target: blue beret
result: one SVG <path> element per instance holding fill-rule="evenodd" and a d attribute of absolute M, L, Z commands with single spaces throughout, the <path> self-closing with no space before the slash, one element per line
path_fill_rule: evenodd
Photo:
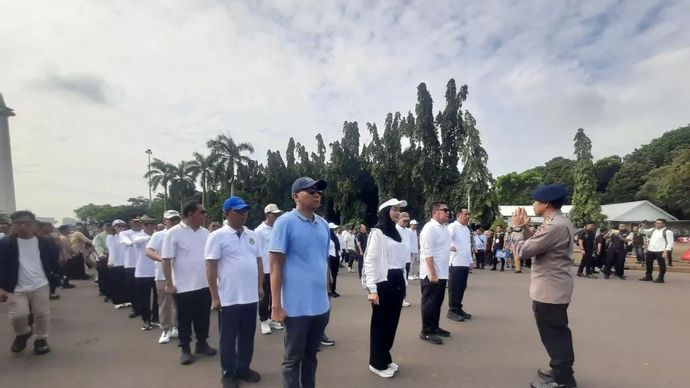
<path fill-rule="evenodd" d="M 243 199 L 237 196 L 231 196 L 224 201 L 223 206 L 223 211 L 226 212 L 230 210 L 234 210 L 236 211 L 251 208 Z"/>
<path fill-rule="evenodd" d="M 541 202 L 553 202 L 562 201 L 568 196 L 568 191 L 566 187 L 558 183 L 540 186 L 534 190 L 531 195 L 534 200 Z"/>

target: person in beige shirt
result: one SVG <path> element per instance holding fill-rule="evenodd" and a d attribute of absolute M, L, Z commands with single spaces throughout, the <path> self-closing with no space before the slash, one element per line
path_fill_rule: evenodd
<path fill-rule="evenodd" d="M 573 260 L 572 256 L 574 228 L 570 220 L 560 210 L 568 194 L 567 189 L 558 183 L 537 188 L 532 194 L 535 214 L 544 218 L 544 222 L 533 234 L 528 228 L 530 217 L 523 208 L 518 208 L 513 214 L 512 224 L 523 231 L 523 239 L 515 242 L 512 248 L 517 257 L 533 257 L 529 295 L 533 300 L 533 309 L 538 330 L 543 344 L 551 358 L 550 369 L 538 369 L 538 375 L 543 381 L 531 382 L 531 388 L 572 388 L 577 386 L 573 373 L 574 354 L 571 331 L 568 326 L 567 310 L 572 298 L 574 279 L 572 272 Z"/>

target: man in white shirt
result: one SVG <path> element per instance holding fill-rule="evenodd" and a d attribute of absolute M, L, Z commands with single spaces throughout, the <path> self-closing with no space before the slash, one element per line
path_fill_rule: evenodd
<path fill-rule="evenodd" d="M 231 196 L 223 202 L 223 210 L 229 226 L 216 231 L 210 235 L 205 246 L 206 273 L 212 299 L 211 307 L 215 310 L 219 310 L 219 321 L 222 376 L 222 384 L 224 388 L 236 388 L 240 379 L 252 383 L 259 382 L 261 378 L 259 373 L 249 368 L 253 356 L 256 327 L 255 323 L 259 298 L 263 296 L 263 261 L 261 255 L 262 248 L 257 233 L 244 227 L 251 207 L 239 196 Z"/>
<path fill-rule="evenodd" d="M 146 247 L 155 231 L 157 223 L 156 220 L 144 214 L 140 219 L 143 224 L 143 230 L 133 235 L 132 238 L 136 255 L 135 282 L 136 280 L 136 299 L 138 304 L 138 308 L 143 322 L 142 331 L 150 331 L 154 324 L 158 325 L 159 319 L 159 312 L 157 291 L 155 285 L 155 263 L 146 256 Z M 153 292 L 153 300 L 151 297 Z"/>
<path fill-rule="evenodd" d="M 450 210 L 445 202 L 434 202 L 431 206 L 432 217 L 422 230 L 420 237 L 421 247 L 420 282 L 422 294 L 421 298 L 422 328 L 420 335 L 420 339 L 436 344 L 443 344 L 442 337 L 449 337 L 451 333 L 439 327 L 440 314 L 444 299 L 449 267 L 449 262 L 451 238 L 446 225 L 449 217 Z"/>
<path fill-rule="evenodd" d="M 456 215 L 456 221 L 448 226 L 448 230 L 451 237 L 449 278 L 448 283 L 449 309 L 447 315 L 448 319 L 459 322 L 463 322 L 467 319 L 471 319 L 472 316 L 463 310 L 463 299 L 466 288 L 469 271 L 472 261 L 472 233 L 468 226 L 470 215 L 468 209 L 463 207 Z"/>
<path fill-rule="evenodd" d="M 347 263 L 347 268 L 348 272 L 353 272 L 352 266 L 355 258 L 356 258 L 356 253 L 355 249 L 356 247 L 355 240 L 355 236 L 353 232 L 346 229 L 344 229 L 342 233 L 344 244 L 344 248 L 341 248 L 345 251 Z"/>
<path fill-rule="evenodd" d="M 124 264 L 126 287 L 127 303 L 130 303 L 132 308 L 129 318 L 134 318 L 140 315 L 140 313 L 136 301 L 136 279 L 135 275 L 137 256 L 137 251 L 132 240 L 134 235 L 140 233 L 142 229 L 141 220 L 137 217 L 131 219 L 129 223 L 130 229 L 121 231 L 118 235 L 120 242 L 125 246 L 124 253 Z"/>
<path fill-rule="evenodd" d="M 255 230 L 260 244 L 263 270 L 264 274 L 263 283 L 263 296 L 259 303 L 259 315 L 261 330 L 262 334 L 271 334 L 272 329 L 280 330 L 284 329 L 281 323 L 270 321 L 271 292 L 270 291 L 270 269 L 268 251 L 270 245 L 273 227 L 275 220 L 283 213 L 276 204 L 269 204 L 264 209 L 265 219 Z"/>
<path fill-rule="evenodd" d="M 156 291 L 158 298 L 158 314 L 162 331 L 161 336 L 158 341 L 161 344 L 169 343 L 171 338 L 178 338 L 178 331 L 176 326 L 177 318 L 177 312 L 173 296 L 165 292 L 165 278 L 162 267 L 162 259 L 160 255 L 162 251 L 162 246 L 168 230 L 179 223 L 181 218 L 178 212 L 174 210 L 166 210 L 163 215 L 163 221 L 166 228 L 153 234 L 146 247 L 146 256 L 155 262 L 155 273 L 154 278 L 156 285 Z"/>
<path fill-rule="evenodd" d="M 651 234 L 649 238 L 646 257 L 646 275 L 639 281 L 654 281 L 654 283 L 665 283 L 664 278 L 666 270 L 666 260 L 672 251 L 674 243 L 674 239 L 673 232 L 667 229 L 665 219 L 660 218 L 655 221 L 655 229 L 644 229 L 640 228 L 643 233 Z M 659 273 L 656 280 L 652 279 L 654 261 L 656 260 L 659 265 Z"/>
<path fill-rule="evenodd" d="M 419 246 L 417 230 L 418 225 L 418 221 L 414 220 L 410 220 L 410 226 L 408 230 L 410 237 L 409 241 L 410 245 L 411 256 L 410 267 L 410 273 L 408 279 L 412 280 L 419 279 L 420 258 L 419 257 Z"/>
<path fill-rule="evenodd" d="M 485 255 L 487 239 L 482 228 L 479 228 L 473 237 L 474 241 L 474 247 L 476 260 L 476 264 L 475 268 L 481 270 L 485 269 Z"/>
<path fill-rule="evenodd" d="M 35 332 L 36 336 L 34 343 L 34 354 L 41 355 L 50 351 L 47 340 L 50 318 L 49 293 L 50 283 L 54 284 L 59 279 L 57 275 L 59 271 L 58 263 L 60 249 L 53 239 L 35 236 L 36 217 L 33 213 L 24 210 L 11 213 L 10 218 L 12 225 L 12 233 L 0 240 L 0 290 L 0 302 L 8 301 L 8 314 L 16 336 L 11 348 L 11 352 L 18 353 L 24 350 L 28 340 Z M 30 314 L 33 318 L 33 326 L 30 322 Z"/>
<path fill-rule="evenodd" d="M 165 292 L 169 294 L 173 294 L 176 302 L 178 314 L 179 345 L 181 350 L 180 364 L 185 365 L 193 363 L 194 359 L 191 353 L 190 344 L 192 337 L 192 323 L 196 336 L 195 354 L 214 355 L 218 352 L 207 343 L 209 331 L 211 300 L 205 266 L 204 251 L 209 232 L 205 227 L 206 209 L 196 201 L 192 200 L 187 202 L 183 207 L 183 214 L 184 220 L 177 225 L 168 230 L 163 243 L 162 252 L 164 274 L 166 279 Z"/>
<path fill-rule="evenodd" d="M 109 252 L 108 259 L 108 266 L 106 274 L 107 278 L 107 294 L 114 305 L 116 309 L 126 308 L 128 295 L 126 281 L 126 275 L 124 265 L 126 252 L 125 247 L 120 241 L 119 234 L 126 230 L 127 225 L 123 220 L 117 219 L 113 223 L 114 234 L 110 235 L 106 238 L 106 243 Z"/>
<path fill-rule="evenodd" d="M 404 250 L 406 271 L 405 276 L 409 277 L 410 266 L 411 260 L 411 253 L 410 244 L 411 235 L 407 227 L 409 223 L 410 219 L 408 212 L 401 212 L 399 216 L 396 228 L 401 237 Z M 408 307 L 411 305 L 410 302 L 403 298 L 402 305 L 404 307 Z"/>

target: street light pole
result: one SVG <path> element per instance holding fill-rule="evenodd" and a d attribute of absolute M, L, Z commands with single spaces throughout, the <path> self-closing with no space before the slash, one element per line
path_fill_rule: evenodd
<path fill-rule="evenodd" d="M 149 198 L 149 207 L 152 207 L 152 200 L 151 179 L 150 175 L 151 167 L 151 157 L 152 153 L 151 149 L 147 149 L 145 152 L 148 156 L 148 172 L 147 176 L 148 178 Z"/>

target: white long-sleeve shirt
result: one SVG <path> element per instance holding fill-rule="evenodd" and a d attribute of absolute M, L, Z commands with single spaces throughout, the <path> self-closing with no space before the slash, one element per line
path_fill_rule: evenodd
<path fill-rule="evenodd" d="M 120 241 L 118 235 L 108 235 L 106 238 L 106 244 L 108 248 L 109 253 L 108 260 L 108 265 L 116 267 L 123 266 L 125 259 L 125 247 Z"/>
<path fill-rule="evenodd" d="M 376 228 L 372 228 L 369 237 L 368 245 L 363 259 L 362 284 L 370 293 L 377 293 L 377 283 L 388 281 L 388 269 L 405 269 L 405 255 L 409 256 L 408 249 L 402 242 L 398 242 L 383 234 L 382 231 Z M 407 284 L 404 271 L 401 271 L 403 278 Z"/>
<path fill-rule="evenodd" d="M 648 241 L 648 251 L 653 252 L 672 251 L 674 243 L 674 239 L 673 232 L 666 228 L 660 229 L 653 228 L 642 231 L 647 234 L 651 231 L 651 235 Z M 663 230 L 665 229 L 666 239 L 664 239 Z"/>
<path fill-rule="evenodd" d="M 424 227 L 420 235 L 420 246 L 421 250 L 420 259 L 420 278 L 423 279 L 429 275 L 429 268 L 426 259 L 432 257 L 436 274 L 439 279 L 448 279 L 450 251 L 451 238 L 446 226 L 441 224 L 432 218 Z"/>
<path fill-rule="evenodd" d="M 472 252 L 471 231 L 466 225 L 462 225 L 458 221 L 448 225 L 448 231 L 451 237 L 452 245 L 456 250 L 450 252 L 450 266 L 460 266 L 469 267 L 472 262 Z"/>

